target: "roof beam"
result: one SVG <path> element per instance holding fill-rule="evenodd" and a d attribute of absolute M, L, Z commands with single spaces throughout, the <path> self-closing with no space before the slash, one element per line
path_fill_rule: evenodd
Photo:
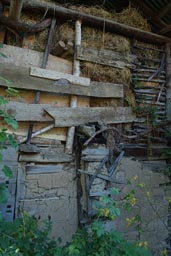
<path fill-rule="evenodd" d="M 171 9 L 171 0 L 159 13 L 159 17 L 162 17 L 166 15 Z"/>
<path fill-rule="evenodd" d="M 47 14 L 53 17 L 55 16 L 58 20 L 60 19 L 66 22 L 68 20 L 81 20 L 84 25 L 91 27 L 95 27 L 104 30 L 104 24 L 105 26 L 105 31 L 115 33 L 141 41 L 149 43 L 162 44 L 167 42 L 171 42 L 171 39 L 166 37 L 142 30 L 126 25 L 110 20 L 99 17 L 94 16 L 83 13 L 52 4 L 39 1 L 35 0 L 31 0 L 27 2 L 24 2 L 23 10 L 40 13 L 40 12 L 45 13 L 46 10 Z M 3 3 L 8 3 L 9 5 L 10 0 L 2 0 Z"/>

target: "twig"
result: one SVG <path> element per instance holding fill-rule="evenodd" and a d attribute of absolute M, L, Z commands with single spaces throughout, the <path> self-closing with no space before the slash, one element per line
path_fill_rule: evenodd
<path fill-rule="evenodd" d="M 86 146 L 98 135 L 103 132 L 109 130 L 113 130 L 117 132 L 121 137 L 129 139 L 133 139 L 144 136 L 145 135 L 146 135 L 156 129 L 161 127 L 169 125 L 171 122 L 171 121 L 168 121 L 161 123 L 152 127 L 153 128 L 148 129 L 145 131 L 139 134 L 130 136 L 125 135 L 121 134 L 117 128 L 111 127 L 107 127 L 102 129 L 98 131 L 89 138 L 83 145 Z"/>

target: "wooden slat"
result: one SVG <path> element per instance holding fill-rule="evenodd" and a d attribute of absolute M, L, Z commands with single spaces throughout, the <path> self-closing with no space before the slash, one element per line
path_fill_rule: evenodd
<path fill-rule="evenodd" d="M 73 161 L 73 157 L 71 155 L 63 154 L 55 154 L 57 155 L 51 154 L 23 154 L 19 156 L 19 162 L 33 162 L 40 163 L 38 162 L 43 163 L 58 163 L 67 162 L 71 162 Z"/>
<path fill-rule="evenodd" d="M 30 71 L 30 75 L 38 77 L 43 78 L 54 80 L 58 80 L 63 79 L 67 80 L 66 82 L 72 83 L 77 85 L 88 86 L 90 85 L 90 79 L 88 78 L 73 76 L 75 75 L 66 74 L 59 72 L 51 70 L 44 69 L 35 67 L 31 67 Z M 65 87 L 65 84 L 64 85 Z"/>
<path fill-rule="evenodd" d="M 27 67 L 35 66 L 40 67 L 42 62 L 43 56 L 43 52 L 39 52 L 34 50 L 17 47 L 3 44 L 3 48 L 0 50 L 8 57 L 6 58 L 0 58 L 0 63 L 12 63 L 15 65 Z M 48 62 L 46 68 L 51 70 L 55 70 L 59 72 L 71 74 L 72 72 L 72 62 L 69 61 L 49 54 Z"/>
<path fill-rule="evenodd" d="M 61 84 L 56 84 L 54 81 L 46 79 L 33 77 L 29 75 L 29 68 L 27 67 L 19 67 L 13 64 L 9 63 L 0 63 L 0 71 L 1 77 L 8 79 L 10 81 L 10 85 L 14 88 L 32 90 L 36 90 L 55 93 L 71 95 L 78 95 L 94 97 L 99 97 L 104 98 L 106 97 L 121 98 L 123 97 L 123 85 L 121 84 L 108 83 L 96 82 L 91 82 L 90 86 L 82 86 L 71 84 L 70 83 L 65 85 Z M 8 84 L 4 80 L 0 78 L 0 85 L 4 86 L 8 86 Z"/>
<path fill-rule="evenodd" d="M 1 108 L 7 111 L 8 113 L 13 115 L 17 121 L 24 121 L 47 122 L 55 120 L 55 127 L 65 127 L 76 126 L 87 123 L 91 122 L 110 123 L 126 123 L 134 121 L 136 117 L 135 116 L 132 111 L 132 108 L 128 107 L 116 107 L 118 108 L 110 107 L 99 107 L 89 108 L 79 107 L 71 109 L 70 107 L 58 108 L 53 107 L 48 104 L 29 104 L 17 102 L 12 102 L 12 101 L 7 104 Z"/>
<path fill-rule="evenodd" d="M 58 127 L 63 127 L 76 126 L 87 123 L 91 122 L 110 123 L 125 123 L 132 122 L 135 118 L 135 116 L 132 111 L 132 108 L 126 107 L 120 107 L 116 108 L 110 107 L 105 107 L 83 108 L 78 108 L 80 107 L 74 108 L 56 108 L 49 107 L 44 109 L 55 119 L 55 126 Z"/>
<path fill-rule="evenodd" d="M 45 104 L 29 104 L 17 102 L 12 102 L 12 101 L 7 104 L 3 106 L 1 106 L 1 109 L 4 109 L 8 113 L 14 116 L 17 121 L 35 121 L 44 122 L 53 121 L 53 118 L 48 115 L 44 112 L 44 108 L 45 108 L 51 105 Z"/>
<path fill-rule="evenodd" d="M 51 173 L 55 173 L 64 171 L 64 166 L 63 164 L 51 165 L 47 164 L 49 165 L 27 165 L 26 168 L 27 175 L 32 174 L 41 174 L 46 173 L 44 174 Z"/>
<path fill-rule="evenodd" d="M 136 60 L 136 57 L 132 55 L 124 55 L 117 52 L 114 52 L 110 50 L 99 49 L 87 48 L 79 47 L 78 45 L 77 50 L 77 59 L 91 62 L 114 67 L 120 68 L 124 68 L 126 67 L 131 68 L 135 68 L 135 65 L 133 64 Z"/>

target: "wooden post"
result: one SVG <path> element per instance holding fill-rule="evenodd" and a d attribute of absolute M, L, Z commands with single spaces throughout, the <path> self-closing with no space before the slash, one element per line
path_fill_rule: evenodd
<path fill-rule="evenodd" d="M 9 15 L 11 18 L 15 20 L 19 20 L 20 18 L 22 8 L 23 4 L 23 0 L 11 0 L 10 3 L 10 15 Z"/>
<path fill-rule="evenodd" d="M 73 126 L 74 127 L 70 127 L 68 130 L 66 145 L 65 152 L 69 154 L 72 154 L 74 138 L 75 131 L 75 127 Z M 81 23 L 78 19 L 75 24 L 75 49 L 79 45 L 81 45 Z M 76 59 L 76 51 L 75 51 L 74 62 L 73 75 L 78 76 L 80 76 L 80 61 Z M 75 108 L 73 107 L 77 107 L 77 96 L 72 95 L 71 98 L 70 103 L 70 107 Z"/>
<path fill-rule="evenodd" d="M 169 121 L 171 121 L 171 44 L 169 43 L 167 43 L 166 46 L 166 90 L 167 88 L 166 97 L 166 116 Z"/>

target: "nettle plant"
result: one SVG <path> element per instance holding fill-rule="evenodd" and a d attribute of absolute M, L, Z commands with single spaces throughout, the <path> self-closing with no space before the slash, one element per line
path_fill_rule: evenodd
<path fill-rule="evenodd" d="M 9 114 L 8 113 L 5 109 L 5 106 L 8 102 L 8 98 L 14 96 L 14 97 L 18 96 L 18 91 L 12 88 L 8 87 L 6 90 L 6 92 L 5 96 L 0 95 L 0 117 L 1 121 L 0 132 L 0 161 L 2 164 L 3 158 L 3 150 L 6 149 L 7 145 L 8 144 L 15 148 L 17 147 L 17 143 L 12 134 L 8 134 L 7 132 L 7 128 L 6 127 L 10 126 L 11 128 L 15 130 L 18 128 L 18 124 L 13 116 Z M 0 183 L 0 203 L 4 203 L 6 202 L 5 183 Z M 5 165 L 3 165 L 1 171 L 2 172 L 3 172 L 8 179 L 12 178 L 12 171 L 9 166 Z M 0 78 L 2 80 L 4 80 L 8 85 L 9 83 L 9 81 L 3 78 Z M 2 218 L 2 217 L 0 213 L 0 218 Z"/>

